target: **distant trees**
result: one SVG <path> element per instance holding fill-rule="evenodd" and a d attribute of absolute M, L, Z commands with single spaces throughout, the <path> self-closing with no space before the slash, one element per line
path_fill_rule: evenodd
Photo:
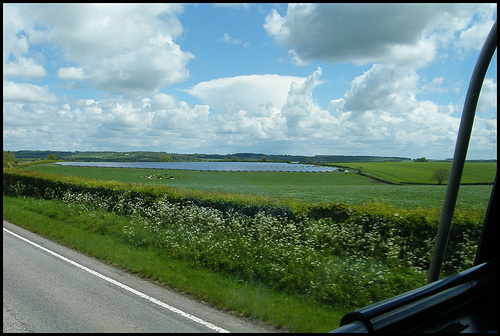
<path fill-rule="evenodd" d="M 3 154 L 3 167 L 6 168 L 11 168 L 16 166 L 19 162 L 15 156 L 11 151 L 5 151 L 4 149 Z"/>
<path fill-rule="evenodd" d="M 25 158 L 21 157 L 21 161 L 18 160 L 13 152 L 4 150 L 3 153 L 3 167 L 6 168 L 12 168 L 18 166 L 37 163 L 38 162 L 46 162 L 43 160 L 51 161 L 55 161 L 59 160 L 56 156 L 55 154 L 51 153 L 44 159 L 41 157 L 37 159 L 30 159 L 26 160 Z"/>
<path fill-rule="evenodd" d="M 156 162 L 173 162 L 173 160 L 171 156 L 166 155 L 162 155 L 162 156 L 157 157 Z"/>
<path fill-rule="evenodd" d="M 448 170 L 444 169 L 437 169 L 433 174 L 431 178 L 431 180 L 436 181 L 440 186 L 447 178 L 448 180 Z"/>
<path fill-rule="evenodd" d="M 414 162 L 428 162 L 428 161 L 425 157 L 421 157 L 421 158 L 414 159 Z"/>

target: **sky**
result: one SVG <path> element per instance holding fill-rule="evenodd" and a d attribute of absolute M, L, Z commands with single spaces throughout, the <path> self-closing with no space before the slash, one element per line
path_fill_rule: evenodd
<path fill-rule="evenodd" d="M 227 154 L 244 152 L 299 155 L 366 155 L 437 159 L 452 158 L 469 81 L 482 46 L 497 16 L 497 4 L 262 4 L 25 4 L 3 3 L 3 150 L 105 151 L 157 151 L 169 153 Z M 467 159 L 497 159 L 497 55 L 496 51 L 484 81 L 476 113 Z"/>

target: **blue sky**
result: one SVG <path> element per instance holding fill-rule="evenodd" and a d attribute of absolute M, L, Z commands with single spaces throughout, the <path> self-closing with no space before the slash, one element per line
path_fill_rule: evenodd
<path fill-rule="evenodd" d="M 3 150 L 65 150 L 162 151 L 170 153 L 220 153 L 255 152 L 264 154 L 331 155 L 370 155 L 441 159 L 452 157 L 468 84 L 481 47 L 497 15 L 497 4 L 343 4 L 213 4 L 91 5 L 3 4 Z M 497 155 L 497 56 L 496 51 L 483 85 L 467 159 L 495 159 Z"/>

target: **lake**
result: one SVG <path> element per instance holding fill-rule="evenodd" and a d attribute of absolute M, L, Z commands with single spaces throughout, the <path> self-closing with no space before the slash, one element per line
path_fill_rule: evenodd
<path fill-rule="evenodd" d="M 55 164 L 64 166 L 97 167 L 126 168 L 168 169 L 175 170 L 188 170 L 211 171 L 247 171 L 286 172 L 332 172 L 338 168 L 332 167 L 318 166 L 307 164 L 273 163 L 261 162 L 59 162 Z"/>

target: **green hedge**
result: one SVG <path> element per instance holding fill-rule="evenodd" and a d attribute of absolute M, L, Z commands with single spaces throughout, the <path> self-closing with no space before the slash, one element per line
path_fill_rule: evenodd
<path fill-rule="evenodd" d="M 76 177 L 12 169 L 3 169 L 3 191 L 5 195 L 14 196 L 19 195 L 47 199 L 61 199 L 66 192 L 77 193 L 88 193 L 106 199 L 110 211 L 116 210 L 114 205 L 121 199 L 129 201 L 138 200 L 150 204 L 160 199 L 166 200 L 174 204 L 193 204 L 204 207 L 214 208 L 223 212 L 237 212 L 244 215 L 252 216 L 262 212 L 266 214 L 278 216 L 293 216 L 306 207 L 299 202 L 291 200 L 278 200 L 273 198 L 260 196 L 231 194 L 221 192 L 191 191 L 162 186 L 153 186 L 130 184 L 113 181 L 103 181 L 87 179 Z M 120 209 L 126 213 L 127 209 Z"/>

